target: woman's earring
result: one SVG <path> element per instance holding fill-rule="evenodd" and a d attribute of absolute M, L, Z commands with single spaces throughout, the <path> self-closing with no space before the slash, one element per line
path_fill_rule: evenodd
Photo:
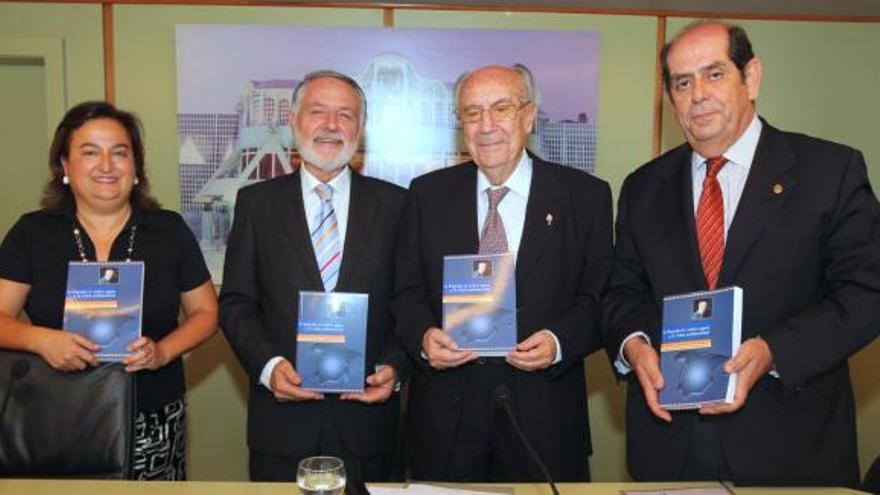
<path fill-rule="evenodd" d="M 63 175 L 61 182 L 65 185 L 69 185 L 70 182 L 68 177 L 65 173 L 65 175 Z"/>
<path fill-rule="evenodd" d="M 139 185 L 140 182 L 138 177 L 136 175 L 133 182 L 133 183 L 135 186 Z"/>

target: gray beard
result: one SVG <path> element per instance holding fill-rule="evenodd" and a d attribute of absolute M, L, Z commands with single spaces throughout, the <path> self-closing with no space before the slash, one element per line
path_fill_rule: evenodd
<path fill-rule="evenodd" d="M 333 157 L 328 159 L 322 158 L 311 148 L 311 144 L 300 135 L 298 131 L 294 129 L 294 137 L 302 160 L 312 165 L 329 174 L 341 169 L 349 163 L 354 156 L 357 150 L 357 142 L 350 143 L 346 144 L 342 150 Z"/>

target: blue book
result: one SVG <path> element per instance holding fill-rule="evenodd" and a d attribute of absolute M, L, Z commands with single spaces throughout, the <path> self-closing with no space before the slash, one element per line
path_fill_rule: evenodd
<path fill-rule="evenodd" d="M 737 351 L 741 342 L 742 306 L 742 288 L 735 287 L 665 297 L 663 303 L 661 354 L 661 368 L 666 385 L 660 393 L 660 405 L 667 409 L 694 409 L 704 405 L 733 402 L 737 376 L 724 373 L 723 366 Z"/>
<path fill-rule="evenodd" d="M 69 262 L 63 319 L 63 329 L 84 336 L 102 347 L 95 355 L 103 362 L 118 362 L 132 353 L 126 348 L 141 336 L 144 275 L 144 262 Z"/>
<path fill-rule="evenodd" d="M 517 344 L 516 288 L 514 254 L 444 256 L 443 272 L 443 327 L 452 337 L 460 349 L 473 351 L 480 356 L 506 356 Z"/>
<path fill-rule="evenodd" d="M 353 293 L 300 291 L 299 313 L 296 331 L 297 341 L 296 368 L 302 378 L 302 388 L 322 392 L 340 393 L 345 392 L 363 392 L 365 385 L 365 366 L 368 295 Z"/>

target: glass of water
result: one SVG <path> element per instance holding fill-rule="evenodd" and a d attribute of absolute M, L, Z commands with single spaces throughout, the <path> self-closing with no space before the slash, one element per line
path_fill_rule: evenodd
<path fill-rule="evenodd" d="M 342 495 L 344 491 L 346 482 L 346 475 L 343 462 L 340 458 L 325 456 L 304 458 L 299 464 L 297 471 L 297 484 L 303 495 Z"/>

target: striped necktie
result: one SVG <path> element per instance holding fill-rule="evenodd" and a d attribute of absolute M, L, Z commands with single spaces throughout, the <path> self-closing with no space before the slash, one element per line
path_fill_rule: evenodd
<path fill-rule="evenodd" d="M 510 190 L 506 187 L 501 187 L 496 189 L 487 188 L 486 191 L 488 196 L 489 206 L 480 238 L 479 250 L 479 254 L 500 254 L 509 252 L 508 246 L 506 232 L 502 219 L 498 211 L 498 205 Z"/>
<path fill-rule="evenodd" d="M 709 289 L 715 289 L 720 272 L 724 254 L 724 209 L 722 193 L 716 176 L 727 161 L 724 157 L 715 157 L 708 160 L 706 166 L 707 170 L 697 211 L 697 235 L 702 265 Z"/>
<path fill-rule="evenodd" d="M 333 188 L 327 184 L 321 183 L 315 187 L 315 191 L 321 200 L 321 207 L 314 223 L 315 227 L 311 233 L 311 237 L 316 259 L 320 271 L 325 292 L 332 292 L 336 286 L 341 260 L 341 247 L 337 220 L 332 202 Z"/>

